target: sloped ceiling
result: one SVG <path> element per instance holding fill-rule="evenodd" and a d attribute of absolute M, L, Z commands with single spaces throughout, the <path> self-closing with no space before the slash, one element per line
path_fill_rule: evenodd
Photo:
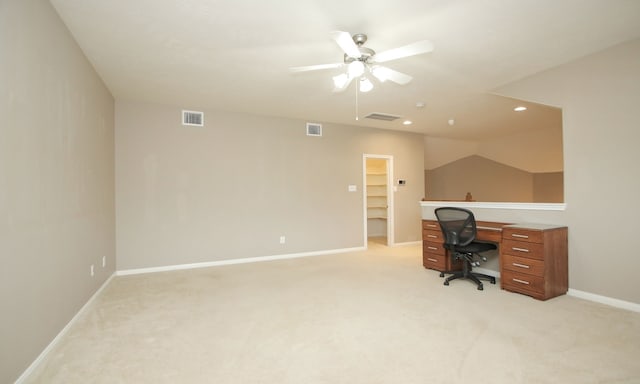
<path fill-rule="evenodd" d="M 640 0 L 400 0 L 392 2 L 326 0 L 109 0 L 50 0 L 116 99 L 144 101 L 188 107 L 225 110 L 263 115 L 419 132 L 436 137 L 476 139 L 551 124 L 547 119 L 558 109 L 532 105 L 526 115 L 516 116 L 512 110 L 518 101 L 489 94 L 493 89 L 546 69 L 640 36 Z M 331 77 L 342 71 L 337 69 L 295 74 L 289 72 L 288 67 L 339 62 L 343 54 L 328 34 L 335 30 L 368 34 L 368 47 L 381 51 L 425 39 L 434 42 L 435 52 L 387 63 L 389 67 L 414 76 L 413 81 L 405 86 L 390 83 L 376 84 L 376 89 L 359 97 L 359 116 L 374 112 L 396 114 L 413 121 L 413 125 L 356 118 L 355 92 L 352 88 L 343 93 L 333 93 Z M 416 102 L 424 102 L 426 107 L 417 109 Z M 456 119 L 454 127 L 447 124 L 448 119 Z"/>

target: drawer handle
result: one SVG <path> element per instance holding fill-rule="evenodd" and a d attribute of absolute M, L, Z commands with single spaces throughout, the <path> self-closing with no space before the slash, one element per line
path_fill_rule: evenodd
<path fill-rule="evenodd" d="M 430 227 L 435 228 L 437 226 L 433 224 L 426 224 L 427 227 Z"/>
<path fill-rule="evenodd" d="M 521 268 L 528 269 L 531 267 L 528 265 L 517 263 L 513 262 L 515 263 L 512 263 L 513 266 Z"/>
<path fill-rule="evenodd" d="M 512 250 L 520 252 L 523 252 L 528 253 L 529 251 L 529 250 L 524 248 L 512 247 Z"/>
<path fill-rule="evenodd" d="M 429 235 L 431 234 L 427 235 L 427 237 L 432 238 L 437 238 L 437 236 L 435 235 Z"/>
<path fill-rule="evenodd" d="M 436 262 L 439 260 L 432 258 L 428 258 L 426 259 L 432 262 Z"/>
<path fill-rule="evenodd" d="M 511 235 L 512 237 L 521 238 L 527 239 L 530 237 L 527 235 L 515 234 L 515 233 Z"/>
<path fill-rule="evenodd" d="M 522 280 L 514 278 L 512 280 L 515 282 L 527 285 L 531 284 L 527 281 Z"/>
<path fill-rule="evenodd" d="M 430 250 L 438 250 L 438 248 L 430 246 L 426 247 Z"/>

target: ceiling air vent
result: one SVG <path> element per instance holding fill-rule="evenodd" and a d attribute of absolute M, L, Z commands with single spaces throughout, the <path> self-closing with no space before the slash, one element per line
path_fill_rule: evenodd
<path fill-rule="evenodd" d="M 364 117 L 366 118 L 373 119 L 387 121 L 393 121 L 401 118 L 401 116 L 379 113 L 372 113 Z"/>
<path fill-rule="evenodd" d="M 306 132 L 307 136 L 318 136 L 318 137 L 322 136 L 322 125 L 317 123 L 307 123 L 306 126 Z"/>
<path fill-rule="evenodd" d="M 187 110 L 183 110 L 182 113 L 182 123 L 183 125 L 194 126 L 204 126 L 204 116 L 203 112 L 191 111 Z"/>

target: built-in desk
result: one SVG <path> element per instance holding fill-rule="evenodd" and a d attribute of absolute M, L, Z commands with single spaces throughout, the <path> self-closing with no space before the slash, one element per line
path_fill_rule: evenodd
<path fill-rule="evenodd" d="M 500 281 L 502 289 L 525 294 L 540 300 L 546 300 L 566 293 L 568 288 L 568 266 L 567 227 L 562 226 L 539 224 L 514 224 L 497 222 L 477 221 L 477 240 L 490 242 L 498 244 L 500 264 Z M 424 219 L 422 223 L 423 245 L 423 267 L 443 271 L 455 270 L 461 268 L 461 263 L 452 260 L 447 251 L 443 247 L 443 237 L 437 220 Z"/>
<path fill-rule="evenodd" d="M 484 241 L 496 243 L 501 243 L 502 239 L 502 230 L 505 225 L 509 225 L 509 223 L 504 223 L 484 221 L 476 221 L 476 225 L 477 231 L 476 239 L 479 241 Z"/>

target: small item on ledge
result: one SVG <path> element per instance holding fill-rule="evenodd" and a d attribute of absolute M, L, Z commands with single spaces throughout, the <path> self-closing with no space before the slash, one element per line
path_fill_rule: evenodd
<path fill-rule="evenodd" d="M 465 201 L 473 201 L 473 198 L 470 192 L 467 192 L 465 197 Z"/>

